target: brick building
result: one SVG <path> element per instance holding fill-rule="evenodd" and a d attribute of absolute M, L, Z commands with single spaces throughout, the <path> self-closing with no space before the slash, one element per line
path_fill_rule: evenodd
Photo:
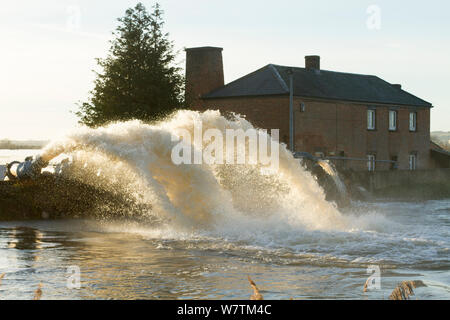
<path fill-rule="evenodd" d="M 435 161 L 430 150 L 430 110 L 433 105 L 403 90 L 400 85 L 389 83 L 375 76 L 320 70 L 320 56 L 305 56 L 305 68 L 281 66 L 270 64 L 245 76 L 225 85 L 222 56 L 222 48 L 210 47 L 186 48 L 186 101 L 188 106 L 195 110 L 218 109 L 222 111 L 232 111 L 243 115 L 257 127 L 269 129 L 279 129 L 282 142 L 289 143 L 290 74 L 292 74 L 294 103 L 294 151 L 307 152 L 317 156 L 342 159 L 334 162 L 343 169 L 364 170 L 415 169 L 427 169 L 437 167 L 441 162 Z M 384 162 L 378 160 L 388 160 L 393 162 Z"/>

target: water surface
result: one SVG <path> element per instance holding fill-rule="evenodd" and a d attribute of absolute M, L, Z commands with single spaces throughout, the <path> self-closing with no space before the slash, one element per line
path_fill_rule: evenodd
<path fill-rule="evenodd" d="M 368 218 L 372 227 L 347 232 L 290 230 L 275 239 L 273 234 L 255 234 L 251 232 L 238 234 L 214 230 L 175 234 L 171 231 L 136 223 L 76 220 L 9 222 L 0 222 L 0 273 L 7 273 L 0 287 L 0 299 L 31 299 L 38 284 L 43 283 L 43 299 L 246 299 L 252 294 L 246 278 L 249 274 L 260 288 L 265 299 L 386 299 L 397 282 L 404 280 L 423 280 L 428 287 L 416 289 L 416 297 L 420 299 L 450 299 L 450 269 L 449 252 L 450 200 L 414 203 L 359 203 L 349 214 Z M 368 265 L 378 265 L 381 269 L 381 289 L 363 293 L 362 288 L 368 276 L 366 269 Z M 81 289 L 67 289 L 68 270 L 69 266 L 79 266 L 81 273 Z"/>
<path fill-rule="evenodd" d="M 341 210 L 326 200 L 324 192 L 313 176 L 295 159 L 283 143 L 274 146 L 279 153 L 279 168 L 266 168 L 262 163 L 237 165 L 219 164 L 175 164 L 171 157 L 174 146 L 179 143 L 173 136 L 181 132 L 195 133 L 195 123 L 201 121 L 204 128 L 219 128 L 224 135 L 228 129 L 246 130 L 253 127 L 243 117 L 225 118 L 217 111 L 196 112 L 184 110 L 159 123 L 145 124 L 138 121 L 120 122 L 96 129 L 83 128 L 58 141 L 53 141 L 41 151 L 32 150 L 54 160 L 65 154 L 72 159 L 65 174 L 70 178 L 106 191 L 120 193 L 130 206 L 129 218 L 139 222 L 112 221 L 108 219 L 118 209 L 106 207 L 100 200 L 92 206 L 98 206 L 105 219 L 101 221 L 79 220 L 0 222 L 0 273 L 6 274 L 0 286 L 0 299 L 30 299 L 40 282 L 43 286 L 43 299 L 242 299 L 250 297 L 251 290 L 247 280 L 247 274 L 257 283 L 266 299 L 387 299 L 398 282 L 405 280 L 422 280 L 427 286 L 416 290 L 419 299 L 450 299 L 450 283 L 450 201 L 353 203 L 349 209 Z M 381 269 L 381 289 L 362 293 L 369 266 Z M 68 268 L 80 269 L 81 289 L 68 288 Z M 28 151 L 5 155 L 0 149 L 0 161 L 23 160 Z M 244 140 L 224 151 L 249 150 Z M 191 148 L 207 148 L 191 141 Z"/>

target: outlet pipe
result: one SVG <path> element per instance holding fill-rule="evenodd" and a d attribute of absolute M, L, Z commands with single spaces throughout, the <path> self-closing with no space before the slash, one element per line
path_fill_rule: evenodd
<path fill-rule="evenodd" d="M 42 169 L 48 165 L 48 161 L 45 161 L 41 156 L 36 156 L 35 158 L 31 157 L 27 157 L 24 162 L 15 161 L 7 164 L 6 169 L 6 174 L 9 180 L 16 180 L 33 179 L 40 175 Z"/>
<path fill-rule="evenodd" d="M 64 147 L 58 148 L 51 148 L 44 151 L 39 155 L 27 157 L 24 162 L 14 161 L 7 164 L 6 169 L 6 174 L 9 180 L 16 180 L 33 179 L 37 177 L 41 174 L 42 169 L 48 166 L 50 160 L 54 158 L 60 154 L 64 152 Z"/>

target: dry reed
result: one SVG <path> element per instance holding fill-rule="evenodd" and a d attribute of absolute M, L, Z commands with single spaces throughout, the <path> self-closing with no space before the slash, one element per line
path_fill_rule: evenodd
<path fill-rule="evenodd" d="M 368 288 L 368 284 L 371 279 L 370 276 L 366 281 L 363 288 L 363 292 L 367 292 Z"/>
<path fill-rule="evenodd" d="M 422 281 L 418 280 L 410 281 L 412 280 L 406 280 L 408 281 L 403 281 L 397 285 L 398 286 L 394 289 L 389 297 L 389 300 L 409 300 L 410 296 L 414 295 L 414 290 L 412 289 L 416 288 L 426 286 Z"/>
<path fill-rule="evenodd" d="M 253 290 L 253 294 L 250 296 L 250 300 L 263 300 L 263 296 L 260 294 L 259 290 L 256 285 L 251 279 L 248 275 L 248 280 Z"/>
<path fill-rule="evenodd" d="M 42 295 L 42 283 L 39 283 L 38 287 L 35 292 L 34 295 L 34 299 L 32 300 L 40 300 Z"/>

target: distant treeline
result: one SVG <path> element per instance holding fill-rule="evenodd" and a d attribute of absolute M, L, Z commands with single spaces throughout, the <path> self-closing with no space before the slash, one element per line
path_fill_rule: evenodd
<path fill-rule="evenodd" d="M 19 142 L 7 140 L 0 140 L 0 149 L 40 149 L 48 142 L 41 141 L 23 142 Z"/>

